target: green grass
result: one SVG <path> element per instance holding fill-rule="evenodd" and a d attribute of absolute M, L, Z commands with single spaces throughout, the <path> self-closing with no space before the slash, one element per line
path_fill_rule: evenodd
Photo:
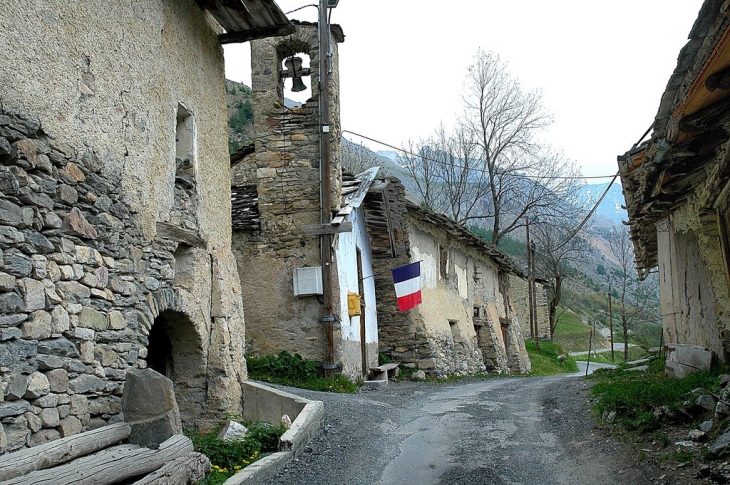
<path fill-rule="evenodd" d="M 559 362 L 558 356 L 565 353 L 560 345 L 548 341 L 540 342 L 540 352 L 537 351 L 535 341 L 531 340 L 525 340 L 525 344 L 531 363 L 531 375 L 536 376 L 546 376 L 569 373 L 574 373 L 578 372 L 578 367 L 574 360 L 568 355 L 563 365 Z"/>
<path fill-rule="evenodd" d="M 322 376 L 323 372 L 321 362 L 304 360 L 298 353 L 293 355 L 283 350 L 278 356 L 247 357 L 247 365 L 249 378 L 262 381 L 287 385 L 294 387 L 319 391 L 345 393 L 354 393 L 357 389 L 358 385 L 340 374 L 331 379 L 326 379 Z"/>
<path fill-rule="evenodd" d="M 555 330 L 553 341 L 561 346 L 568 352 L 587 351 L 589 347 L 590 327 L 583 322 L 580 316 L 570 311 L 565 311 L 560 314 Z M 600 334 L 594 336 L 593 345 L 603 346 L 606 340 Z"/>
<path fill-rule="evenodd" d="M 195 451 L 205 454 L 211 460 L 211 470 L 200 484 L 205 485 L 215 485 L 222 484 L 233 475 L 260 458 L 263 453 L 277 451 L 279 438 L 287 430 L 282 426 L 277 426 L 264 422 L 250 422 L 245 424 L 248 429 L 247 435 L 241 440 L 224 441 L 217 438 L 222 428 L 206 434 L 186 431 L 186 435 L 191 438 Z"/>
<path fill-rule="evenodd" d="M 689 392 L 697 388 L 704 388 L 718 393 L 718 376 L 721 370 L 705 371 L 696 372 L 682 379 L 671 379 L 664 374 L 664 364 L 662 360 L 654 360 L 648 370 L 643 372 L 626 370 L 621 366 L 615 370 L 599 370 L 590 377 L 598 382 L 593 386 L 593 393 L 596 398 L 595 410 L 599 416 L 605 411 L 616 411 L 616 422 L 629 428 L 641 431 L 650 431 L 656 429 L 661 422 L 654 414 L 654 410 L 662 406 L 666 406 L 675 411 Z"/>

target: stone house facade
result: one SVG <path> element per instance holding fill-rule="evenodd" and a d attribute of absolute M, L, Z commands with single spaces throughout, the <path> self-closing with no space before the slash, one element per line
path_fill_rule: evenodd
<path fill-rule="evenodd" d="M 730 28 L 727 21 L 727 6 L 723 1 L 706 0 L 689 35 L 689 41 L 680 53 L 677 66 L 668 83 L 655 118 L 651 138 L 617 158 L 629 217 L 629 224 L 640 278 L 644 278 L 650 270 L 658 267 L 660 286 L 664 342 L 697 345 L 711 350 L 720 361 L 726 361 L 730 350 L 730 159 L 727 152 L 730 139 L 730 86 L 727 75 L 730 64 Z"/>
<path fill-rule="evenodd" d="M 510 272 L 519 272 L 506 255 L 447 218 L 406 202 L 404 187 L 393 177 L 376 182 L 366 200 L 366 216 L 373 254 L 378 313 L 380 351 L 407 368 L 417 369 L 437 377 L 452 375 L 471 375 L 483 372 L 514 373 L 529 373 L 530 364 L 510 293 Z M 422 304 L 404 313 L 398 311 L 389 269 L 417 261 L 421 261 Z"/>
<path fill-rule="evenodd" d="M 515 313 L 520 323 L 523 336 L 526 339 L 532 339 L 529 316 L 529 285 L 526 277 L 511 274 L 509 278 L 511 295 L 513 300 Z M 537 320 L 538 338 L 541 340 L 551 340 L 549 318 L 548 296 L 547 291 L 543 283 L 535 281 L 535 292 L 536 298 L 535 305 L 537 312 Z"/>
<path fill-rule="evenodd" d="M 121 397 L 128 369 L 151 367 L 173 380 L 184 427 L 205 427 L 242 410 L 241 382 L 246 379 L 241 291 L 230 239 L 229 174 L 224 96 L 223 36 L 245 34 L 228 20 L 247 13 L 243 0 L 228 3 L 226 17 L 218 0 L 206 1 L 206 10 L 193 0 L 88 3 L 82 6 L 61 0 L 22 2 L 11 0 L 0 13 L 0 188 L 0 453 L 53 440 L 123 420 Z M 269 34 L 289 28 L 287 19 L 272 1 L 258 2 L 268 18 L 258 25 Z"/>
<path fill-rule="evenodd" d="M 340 27 L 332 25 L 331 72 L 329 79 L 329 117 L 331 211 L 335 218 L 330 226 L 334 257 L 323 265 L 320 239 L 306 229 L 320 223 L 320 149 L 319 90 L 313 89 L 312 98 L 300 106 L 286 107 L 284 101 L 284 62 L 296 54 L 309 56 L 310 86 L 317 86 L 320 58 L 316 23 L 297 23 L 295 32 L 287 37 L 252 41 L 252 81 L 255 143 L 253 149 L 245 149 L 232 158 L 233 216 L 233 248 L 238 264 L 247 319 L 247 349 L 253 355 L 270 355 L 286 351 L 299 354 L 306 359 L 325 362 L 330 351 L 339 371 L 353 379 L 363 377 L 377 362 L 377 320 L 369 246 L 360 206 L 375 173 L 361 175 L 343 185 L 340 142 L 338 58 L 337 45 L 345 40 Z M 332 268 L 332 309 L 326 308 L 322 294 L 325 288 L 301 290 L 299 283 L 307 285 L 321 276 L 326 264 Z M 363 308 L 360 316 L 348 311 L 348 295 L 358 295 Z M 334 320 L 331 331 L 323 320 L 331 311 Z"/>

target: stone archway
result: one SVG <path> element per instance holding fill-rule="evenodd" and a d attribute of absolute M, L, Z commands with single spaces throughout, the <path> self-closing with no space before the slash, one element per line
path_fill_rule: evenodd
<path fill-rule="evenodd" d="M 148 367 L 168 377 L 173 383 L 183 427 L 194 428 L 200 418 L 206 411 L 207 385 L 206 381 L 207 359 L 202 339 L 190 317 L 180 309 L 180 298 L 175 290 L 162 290 L 152 296 L 150 309 L 154 317 L 154 322 L 149 331 L 147 351 L 147 363 Z"/>

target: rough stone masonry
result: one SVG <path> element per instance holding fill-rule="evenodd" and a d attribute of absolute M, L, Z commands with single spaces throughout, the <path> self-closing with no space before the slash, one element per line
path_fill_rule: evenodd
<path fill-rule="evenodd" d="M 168 376 L 173 382 L 183 427 L 206 427 L 242 411 L 241 382 L 247 378 L 243 353 L 244 327 L 240 285 L 230 245 L 230 204 L 224 90 L 223 54 L 218 38 L 220 26 L 192 0 L 90 3 L 82 9 L 67 0 L 12 0 L 0 14 L 0 147 L 0 454 L 123 420 L 121 398 L 127 370 L 150 367 Z"/>

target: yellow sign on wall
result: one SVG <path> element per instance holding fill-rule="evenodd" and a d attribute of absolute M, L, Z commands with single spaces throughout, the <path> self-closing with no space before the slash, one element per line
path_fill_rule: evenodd
<path fill-rule="evenodd" d="M 356 293 L 348 293 L 348 313 L 349 317 L 358 316 L 361 314 L 360 295 Z"/>

